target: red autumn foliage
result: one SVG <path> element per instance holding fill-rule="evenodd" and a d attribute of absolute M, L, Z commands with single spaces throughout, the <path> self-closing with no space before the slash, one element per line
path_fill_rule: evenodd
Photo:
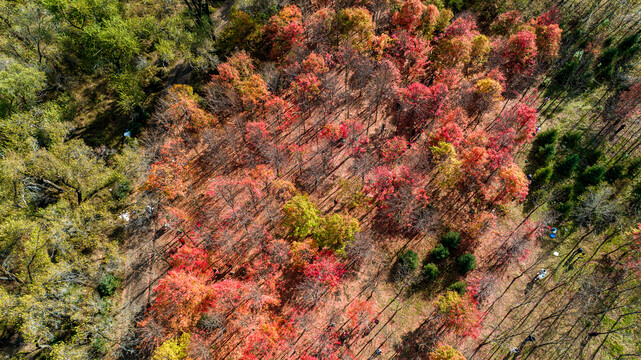
<path fill-rule="evenodd" d="M 308 56 L 305 60 L 302 61 L 302 71 L 317 74 L 321 74 L 330 70 L 324 58 L 316 53 L 312 52 Z"/>
<path fill-rule="evenodd" d="M 525 175 L 518 165 L 511 163 L 501 167 L 499 171 L 499 181 L 497 193 L 492 201 L 493 203 L 504 204 L 514 200 L 519 201 L 523 201 L 526 197 L 528 193 L 528 181 Z"/>
<path fill-rule="evenodd" d="M 399 125 L 412 131 L 421 130 L 430 123 L 430 120 L 442 114 L 445 109 L 447 102 L 447 97 L 449 90 L 445 84 L 436 84 L 428 87 L 420 83 L 412 83 L 408 87 L 399 89 L 400 114 Z"/>
<path fill-rule="evenodd" d="M 281 320 L 276 320 L 271 322 L 260 324 L 258 328 L 247 337 L 243 351 L 243 359 L 248 360 L 260 360 L 275 359 L 278 353 L 286 348 L 287 342 L 293 335 L 293 330 L 292 325 Z"/>
<path fill-rule="evenodd" d="M 393 61 L 400 72 L 403 78 L 409 81 L 414 81 L 422 78 L 425 76 L 430 54 L 431 48 L 428 42 L 420 37 L 412 35 L 405 31 L 399 31 L 392 34 L 392 45 L 387 48 L 385 52 L 389 60 Z"/>
<path fill-rule="evenodd" d="M 145 188 L 160 191 L 170 199 L 174 199 L 185 194 L 187 187 L 184 177 L 185 168 L 187 161 L 182 141 L 180 139 L 169 141 L 162 146 L 158 159 L 151 164 L 148 174 L 147 182 Z"/>
<path fill-rule="evenodd" d="M 191 132 L 196 133 L 207 127 L 212 126 L 216 121 L 216 117 L 199 107 L 198 102 L 198 95 L 194 94 L 192 87 L 185 85 L 174 85 L 168 90 L 159 107 L 159 111 L 154 116 L 166 129 L 170 130 L 179 131 L 183 128 Z"/>
<path fill-rule="evenodd" d="M 447 142 L 453 144 L 454 146 L 458 146 L 463 138 L 463 133 L 457 123 L 453 121 L 448 121 L 441 126 L 436 132 L 434 132 L 430 138 L 429 143 L 431 145 L 436 145 L 440 142 Z"/>
<path fill-rule="evenodd" d="M 451 290 L 440 296 L 436 301 L 437 313 L 443 316 L 443 320 L 446 327 L 458 335 L 465 337 L 470 336 L 476 338 L 480 333 L 482 320 L 484 316 L 479 309 L 476 301 L 469 293 L 461 296 Z"/>
<path fill-rule="evenodd" d="M 212 80 L 207 86 L 205 90 L 207 93 L 207 100 L 211 108 L 217 111 L 224 111 L 229 112 L 229 107 L 239 108 L 243 110 L 252 110 L 267 97 L 269 92 L 266 84 L 263 78 L 255 72 L 255 67 L 251 58 L 247 53 L 241 51 L 232 55 L 227 62 L 220 64 L 217 69 L 219 74 L 211 76 Z"/>
<path fill-rule="evenodd" d="M 294 91 L 297 95 L 299 103 L 302 103 L 313 100 L 320 94 L 321 88 L 321 82 L 315 74 L 311 73 L 305 73 L 296 77 L 296 78 L 292 84 Z"/>
<path fill-rule="evenodd" d="M 174 269 L 190 273 L 206 275 L 210 273 L 211 269 L 210 270 L 209 256 L 207 252 L 203 249 L 189 245 L 183 245 L 178 249 L 176 253 L 171 256 L 170 264 Z"/>
<path fill-rule="evenodd" d="M 509 38 L 507 47 L 504 55 L 507 61 L 507 72 L 511 74 L 526 73 L 530 73 L 532 70 L 535 63 L 538 52 L 536 44 L 536 35 L 530 31 L 526 30 L 522 30 Z"/>
<path fill-rule="evenodd" d="M 515 33 L 519 26 L 522 25 L 522 20 L 521 15 L 518 10 L 514 10 L 499 15 L 495 21 L 491 24 L 490 29 L 494 32 L 499 35 L 509 35 Z"/>
<path fill-rule="evenodd" d="M 285 7 L 277 14 L 270 18 L 264 29 L 265 34 L 272 47 L 271 56 L 276 59 L 285 55 L 295 46 L 302 42 L 304 38 L 304 30 L 302 22 L 302 14 L 300 9 L 295 5 Z"/>
<path fill-rule="evenodd" d="M 408 148 L 408 141 L 403 138 L 398 136 L 386 140 L 383 144 L 381 151 L 381 156 L 385 162 L 395 162 L 401 158 Z"/>
<path fill-rule="evenodd" d="M 641 112 L 641 83 L 632 85 L 628 90 L 621 93 L 618 100 L 615 111 L 618 116 L 622 117 L 626 117 L 630 118 L 638 116 Z"/>
<path fill-rule="evenodd" d="M 271 128 L 278 131 L 283 131 L 289 129 L 289 127 L 300 119 L 300 115 L 298 107 L 290 102 L 278 96 L 274 96 L 264 104 L 264 116 L 267 120 Z"/>
<path fill-rule="evenodd" d="M 323 285 L 329 288 L 336 288 L 341 282 L 342 275 L 346 272 L 344 266 L 332 253 L 326 252 L 322 252 L 320 255 L 316 256 L 313 262 L 305 267 L 304 271 L 305 277 L 315 282 Z"/>
<path fill-rule="evenodd" d="M 352 329 L 360 329 L 366 326 L 370 325 L 377 313 L 377 309 L 375 305 L 372 301 L 363 300 L 356 298 L 348 305 L 346 311 L 345 316 L 349 319 L 350 325 Z"/>
<path fill-rule="evenodd" d="M 414 183 L 414 179 L 411 174 L 410 169 L 406 166 L 400 166 L 395 168 L 391 168 L 387 166 L 379 166 L 373 170 L 371 174 L 366 179 L 365 191 L 371 196 L 374 201 L 378 202 L 382 202 L 388 199 L 396 193 L 402 187 L 410 186 Z"/>
<path fill-rule="evenodd" d="M 403 28 L 409 31 L 413 31 L 420 26 L 423 13 L 426 9 L 426 6 L 419 0 L 407 0 L 402 3 L 399 11 L 395 12 L 392 17 L 392 21 L 395 25 Z"/>
<path fill-rule="evenodd" d="M 266 149 L 269 145 L 271 140 L 271 135 L 267 129 L 267 125 L 263 122 L 248 122 L 246 125 L 246 132 L 244 138 L 251 150 L 258 154 L 262 154 Z"/>

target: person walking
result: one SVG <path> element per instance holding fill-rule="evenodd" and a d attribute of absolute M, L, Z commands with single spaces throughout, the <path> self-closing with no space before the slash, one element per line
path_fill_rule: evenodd
<path fill-rule="evenodd" d="M 541 269 L 537 274 L 536 278 L 535 276 L 535 281 L 537 281 L 543 279 L 547 274 L 547 270 L 545 269 Z"/>

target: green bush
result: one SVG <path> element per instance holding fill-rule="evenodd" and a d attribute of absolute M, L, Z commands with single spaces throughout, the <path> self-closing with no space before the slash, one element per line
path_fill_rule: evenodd
<path fill-rule="evenodd" d="M 109 344 L 107 340 L 103 337 L 102 336 L 98 336 L 93 339 L 93 340 L 91 344 L 91 353 L 96 356 L 98 356 L 94 358 L 98 358 L 98 357 L 102 358 L 106 355 L 109 350 Z"/>
<path fill-rule="evenodd" d="M 133 190 L 129 180 L 125 179 L 118 181 L 115 185 L 112 190 L 112 197 L 116 200 L 120 200 L 126 198 L 129 193 Z"/>
<path fill-rule="evenodd" d="M 457 248 L 460 244 L 461 236 L 458 232 L 453 231 L 449 231 L 451 232 L 446 233 L 441 240 L 441 242 L 443 246 L 450 250 L 453 250 Z"/>
<path fill-rule="evenodd" d="M 401 269 L 407 271 L 404 273 L 408 274 L 414 271 L 418 266 L 418 254 L 411 250 L 406 250 L 398 256 L 398 264 Z"/>
<path fill-rule="evenodd" d="M 112 296 L 115 292 L 115 291 L 120 285 L 122 281 L 119 277 L 112 274 L 105 274 L 101 279 L 96 289 L 101 297 L 105 297 Z"/>
<path fill-rule="evenodd" d="M 433 263 L 427 263 L 423 268 L 423 280 L 429 282 L 433 280 L 438 276 L 439 272 L 437 265 Z"/>
<path fill-rule="evenodd" d="M 579 162 L 579 158 L 577 154 L 567 157 L 562 160 L 557 162 L 554 166 L 554 180 L 560 180 L 565 179 L 571 176 Z"/>
<path fill-rule="evenodd" d="M 448 249 L 443 246 L 443 244 L 439 243 L 433 250 L 432 248 L 431 254 L 435 259 L 439 260 L 443 260 L 449 257 L 450 253 Z"/>
<path fill-rule="evenodd" d="M 536 156 L 532 159 L 533 163 L 539 167 L 543 167 L 550 163 L 550 162 L 554 157 L 556 153 L 556 148 L 554 144 L 548 144 L 536 150 Z"/>
<path fill-rule="evenodd" d="M 458 257 L 456 261 L 456 265 L 457 269 L 460 273 L 465 274 L 475 269 L 476 267 L 476 260 L 474 255 L 469 253 L 466 253 Z"/>
<path fill-rule="evenodd" d="M 534 189 L 538 189 L 548 184 L 552 176 L 553 172 L 552 168 L 550 167 L 547 167 L 537 170 L 532 179 L 532 182 L 530 188 Z"/>
<path fill-rule="evenodd" d="M 595 165 L 603 156 L 603 154 L 600 150 L 594 149 L 585 149 L 580 155 L 584 162 L 589 166 Z"/>
<path fill-rule="evenodd" d="M 555 207 L 554 205 L 554 210 L 559 213 L 558 221 L 564 221 L 568 219 L 571 213 L 574 208 L 574 202 L 570 201 L 568 201 L 556 205 Z"/>
<path fill-rule="evenodd" d="M 569 201 L 573 199 L 574 195 L 574 187 L 570 184 L 556 188 L 554 195 L 556 202 L 560 203 Z"/>
<path fill-rule="evenodd" d="M 576 149 L 580 143 L 580 142 L 582 138 L 582 132 L 578 131 L 572 131 L 564 134 L 561 138 L 560 142 L 561 146 L 567 149 L 572 150 Z"/>
<path fill-rule="evenodd" d="M 449 286 L 449 289 L 458 293 L 461 295 L 464 295 L 467 289 L 466 290 L 467 285 L 465 281 L 457 281 Z"/>
<path fill-rule="evenodd" d="M 611 183 L 612 183 L 617 180 L 622 178 L 625 170 L 625 166 L 620 164 L 616 164 L 612 166 L 605 172 L 605 180 Z"/>
<path fill-rule="evenodd" d="M 641 183 L 638 183 L 633 187 L 630 195 L 629 198 L 632 204 L 641 204 Z"/>
<path fill-rule="evenodd" d="M 556 143 L 558 136 L 558 131 L 555 129 L 549 129 L 539 133 L 533 141 L 533 149 L 538 149 L 544 147 L 548 145 L 552 145 Z"/>
<path fill-rule="evenodd" d="M 360 229 L 358 221 L 348 215 L 332 214 L 320 219 L 320 227 L 313 233 L 313 237 L 317 240 L 318 245 L 322 247 L 329 248 L 343 254 L 346 244 L 354 240 L 355 235 Z"/>
<path fill-rule="evenodd" d="M 641 156 L 630 159 L 626 163 L 626 177 L 631 178 L 635 177 L 637 173 L 641 170 Z"/>
<path fill-rule="evenodd" d="M 585 188 L 599 184 L 604 178 L 605 172 L 605 168 L 602 166 L 596 165 L 588 168 L 580 175 L 577 178 L 576 183 L 575 192 L 579 193 L 583 192 Z"/>

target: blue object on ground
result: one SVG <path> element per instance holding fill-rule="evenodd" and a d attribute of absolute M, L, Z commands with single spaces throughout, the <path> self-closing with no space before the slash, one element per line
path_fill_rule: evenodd
<path fill-rule="evenodd" d="M 551 233 L 550 236 L 551 238 L 555 238 L 557 236 L 553 233 Z"/>

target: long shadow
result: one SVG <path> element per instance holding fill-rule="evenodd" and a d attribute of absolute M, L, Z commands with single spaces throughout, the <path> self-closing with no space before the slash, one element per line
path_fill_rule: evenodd
<path fill-rule="evenodd" d="M 151 352 L 141 345 L 140 341 L 141 339 L 138 328 L 132 325 L 120 344 L 121 350 L 120 354 L 117 359 L 120 360 L 128 360 L 147 359 L 151 358 Z M 143 319 L 145 315 L 145 309 L 143 308 L 137 312 L 132 321 L 134 324 L 138 321 Z"/>
<path fill-rule="evenodd" d="M 393 347 L 396 353 L 394 359 L 404 360 L 405 359 L 409 360 L 422 359 L 428 359 L 430 350 L 435 346 L 443 331 L 443 326 L 438 323 L 436 318 L 428 317 L 418 328 L 403 335 L 400 342 Z"/>

